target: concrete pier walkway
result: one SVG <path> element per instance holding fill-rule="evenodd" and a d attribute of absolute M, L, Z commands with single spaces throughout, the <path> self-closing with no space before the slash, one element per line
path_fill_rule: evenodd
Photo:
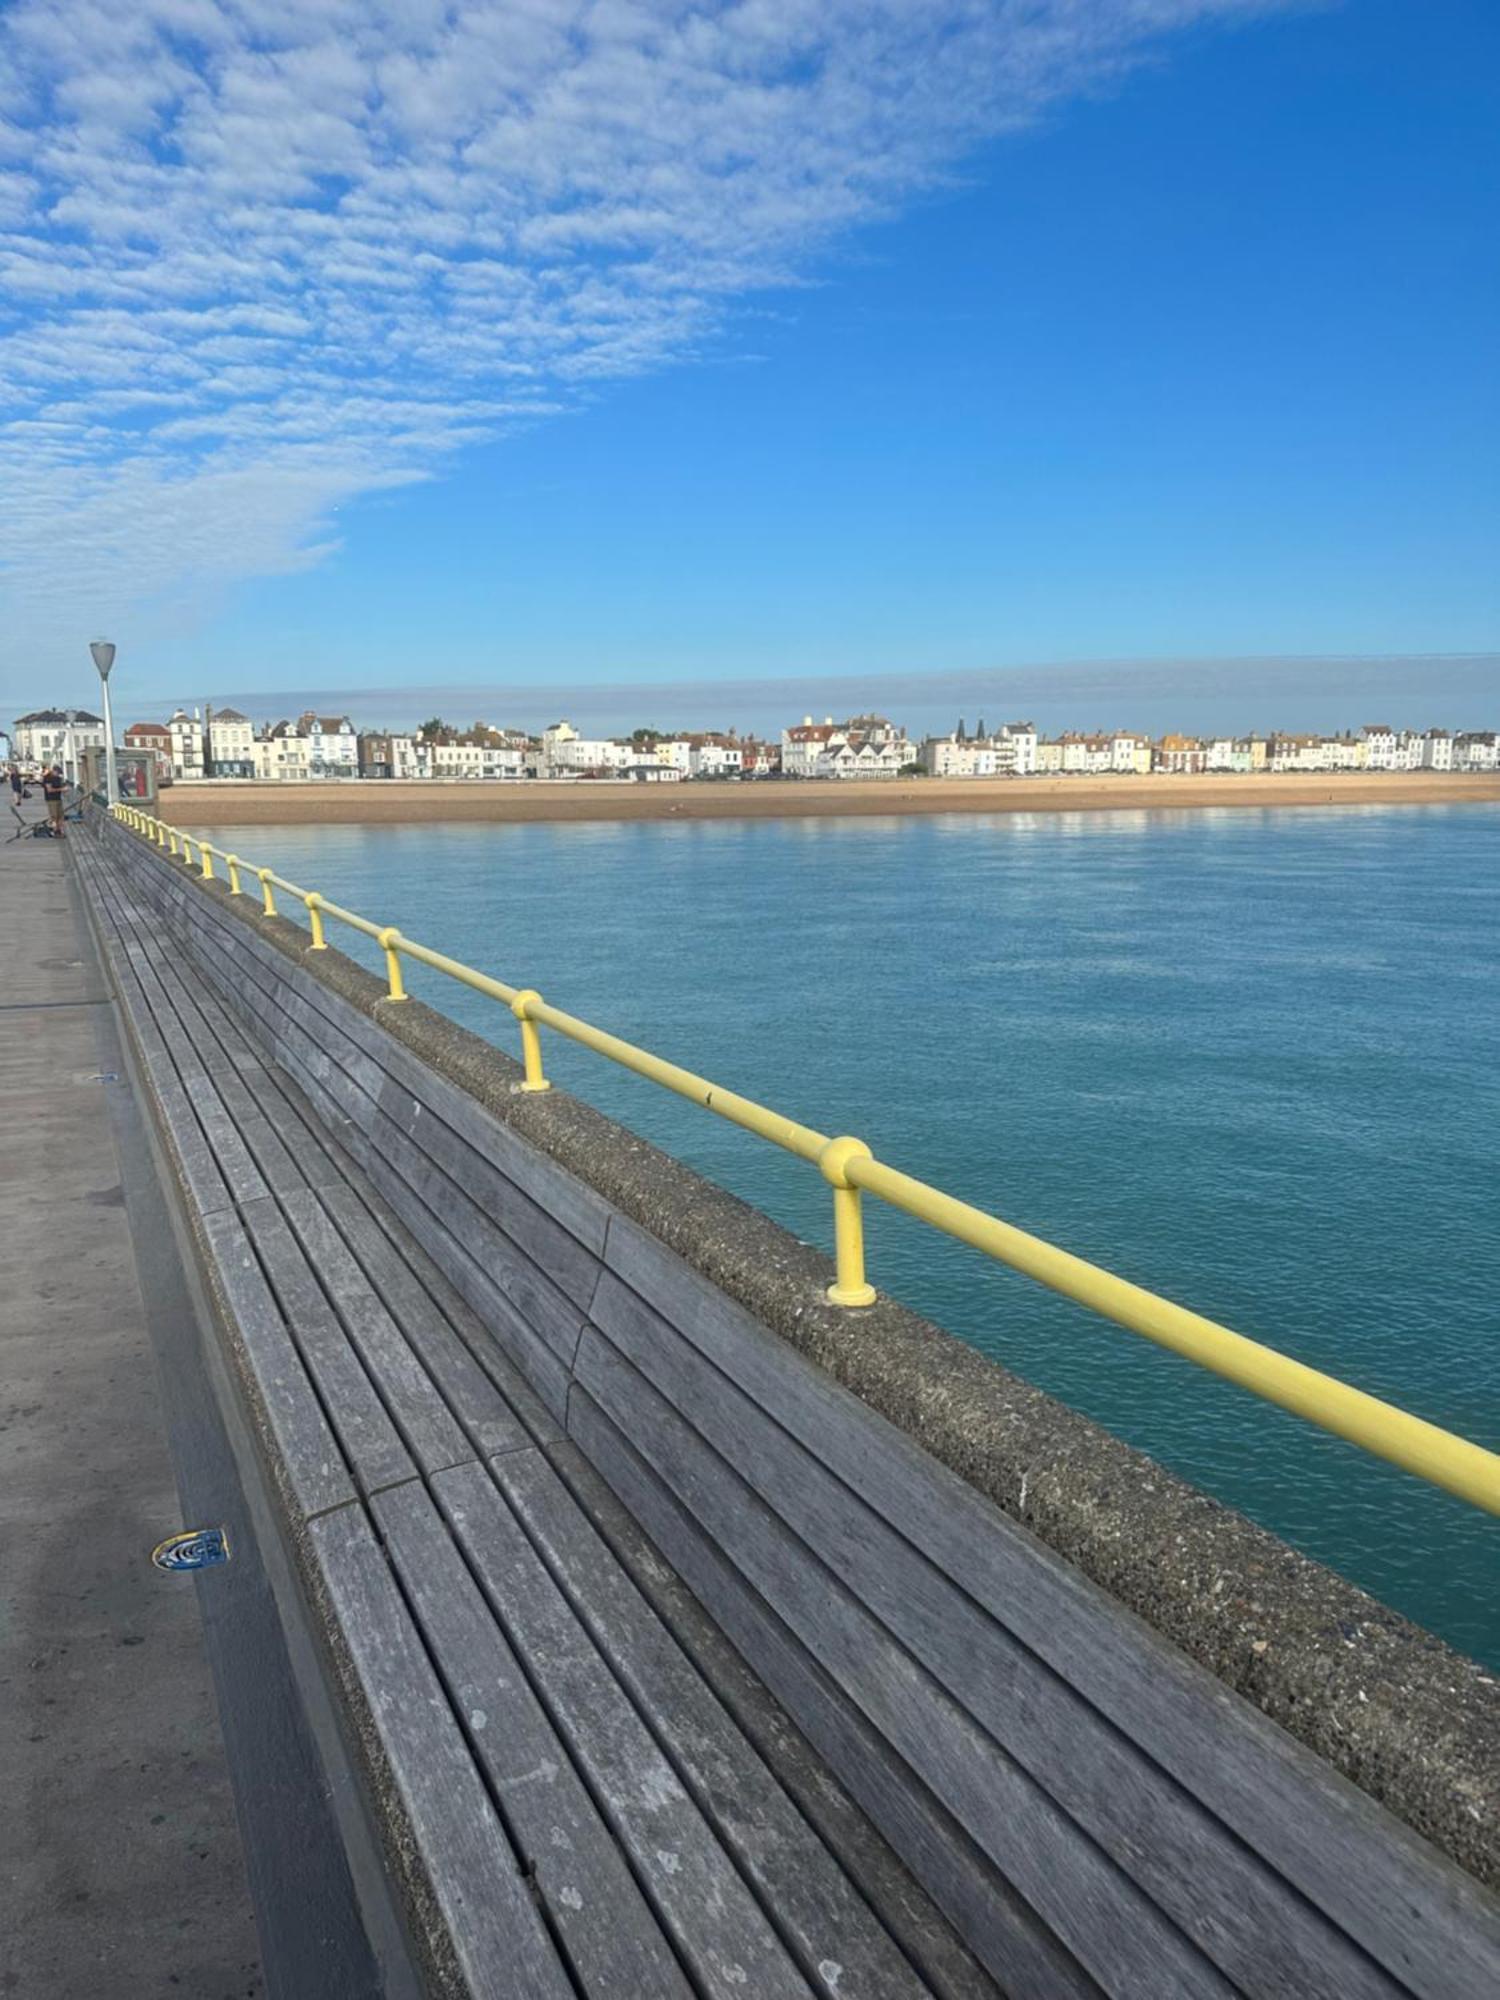
<path fill-rule="evenodd" d="M 64 844 L 24 837 L 0 846 L 0 1585 L 0 1796 L 7 1802 L 0 1837 L 0 1992 L 55 2000 L 105 1993 L 254 1996 L 264 1992 L 249 1893 L 194 1582 L 151 1567 L 152 1545 L 184 1524 L 168 1446 L 161 1384 L 133 1248 L 113 1095 L 128 1094 L 109 996 L 74 899 Z"/>

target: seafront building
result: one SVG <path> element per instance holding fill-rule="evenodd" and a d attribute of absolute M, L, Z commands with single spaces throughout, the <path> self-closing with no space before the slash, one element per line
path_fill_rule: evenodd
<path fill-rule="evenodd" d="M 78 782 L 82 771 L 85 751 L 104 747 L 104 727 L 102 719 L 86 710 L 49 708 L 32 712 L 16 719 L 12 732 L 12 752 L 24 767 L 38 768 L 54 762 L 60 765 L 70 782 Z"/>
<path fill-rule="evenodd" d="M 211 774 L 216 777 L 251 777 L 255 776 L 254 729 L 249 718 L 236 709 L 228 708 L 218 711 L 208 710 L 207 728 Z"/>
<path fill-rule="evenodd" d="M 838 723 L 828 716 L 819 724 L 806 715 L 800 724 L 782 731 L 782 776 L 797 779 L 843 779 L 892 777 L 919 766 L 916 751 L 902 730 L 883 716 L 863 714 Z"/>

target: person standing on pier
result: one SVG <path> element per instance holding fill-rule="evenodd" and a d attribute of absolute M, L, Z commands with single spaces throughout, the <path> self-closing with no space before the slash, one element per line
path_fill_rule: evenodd
<path fill-rule="evenodd" d="M 44 768 L 41 781 L 52 837 L 64 838 L 63 803 L 66 782 L 60 767 L 55 762 Z"/>

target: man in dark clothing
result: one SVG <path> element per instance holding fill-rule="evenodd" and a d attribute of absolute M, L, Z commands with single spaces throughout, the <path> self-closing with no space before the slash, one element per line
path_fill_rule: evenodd
<path fill-rule="evenodd" d="M 63 803 L 66 782 L 59 766 L 54 763 L 44 769 L 41 781 L 52 837 L 64 838 Z"/>

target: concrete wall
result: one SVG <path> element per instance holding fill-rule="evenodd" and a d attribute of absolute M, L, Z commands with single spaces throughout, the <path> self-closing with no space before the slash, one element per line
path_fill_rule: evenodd
<path fill-rule="evenodd" d="M 108 822 L 101 837 L 183 951 L 320 1114 L 983 1958 L 1011 1991 L 1042 1994 L 1491 1994 L 1500 1988 L 1499 1705 L 1494 1681 L 1432 1639 L 890 1300 L 853 1315 L 825 1305 L 826 1259 L 564 1093 L 519 1095 L 514 1063 L 416 1001 L 392 1007 L 382 985 L 335 951 L 309 953 L 305 932 L 209 885 Z"/>

